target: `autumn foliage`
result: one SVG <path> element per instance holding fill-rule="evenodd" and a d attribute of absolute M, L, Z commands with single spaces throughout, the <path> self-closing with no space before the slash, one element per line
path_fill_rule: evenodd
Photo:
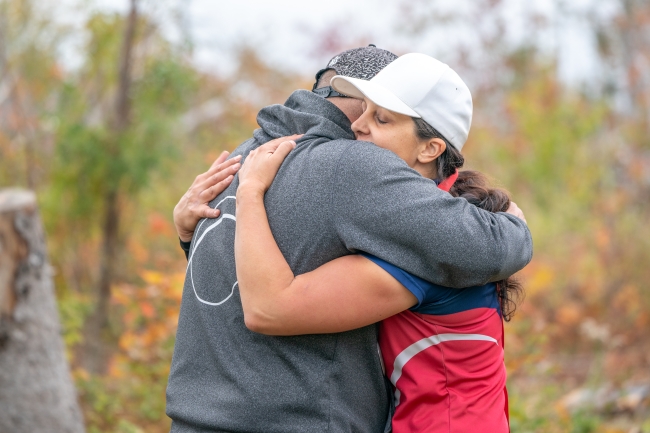
<path fill-rule="evenodd" d="M 197 174 L 205 170 L 223 149 L 231 150 L 251 135 L 260 106 L 282 102 L 295 88 L 311 88 L 311 79 L 267 65 L 253 48 L 240 46 L 236 74 L 218 77 L 194 67 L 190 43 L 169 40 L 154 16 L 143 9 L 138 17 L 133 49 L 130 125 L 115 135 L 113 114 L 118 82 L 118 65 L 126 17 L 120 14 L 86 11 L 84 28 L 76 31 L 50 19 L 54 6 L 23 0 L 0 0 L 0 186 L 22 186 L 36 190 L 43 210 L 65 338 L 89 432 L 166 432 L 170 424 L 164 413 L 165 393 L 186 266 L 171 220 L 172 209 Z M 650 432 L 650 230 L 650 85 L 647 67 L 650 62 L 650 5 L 638 0 L 611 0 L 619 7 L 605 17 L 587 13 L 583 17 L 596 41 L 598 61 L 606 73 L 586 86 L 568 84 L 559 78 L 557 56 L 528 40 L 515 45 L 506 40 L 500 14 L 508 1 L 477 1 L 469 16 L 439 15 L 434 2 L 415 0 L 404 2 L 405 29 L 417 39 L 431 27 L 473 19 L 496 23 L 493 27 L 476 26 L 477 48 L 459 47 L 453 64 L 468 81 L 475 97 L 475 115 L 466 153 L 467 167 L 485 172 L 506 189 L 525 212 L 534 238 L 535 258 L 520 274 L 527 296 L 506 328 L 506 363 L 508 368 L 512 430 L 519 432 Z M 94 372 L 87 367 L 88 326 L 96 310 L 104 228 L 102 221 L 109 193 L 114 193 L 121 222 L 116 238 L 117 251 L 110 296 L 108 324 L 101 337 L 106 369 Z M 67 37 L 83 41 L 81 64 L 71 68 L 56 54 Z M 324 32 L 318 47 L 343 47 L 339 33 Z M 530 26 L 552 25 L 532 16 Z M 314 53 L 323 63 L 331 53 Z M 481 59 L 481 68 L 471 61 Z"/>

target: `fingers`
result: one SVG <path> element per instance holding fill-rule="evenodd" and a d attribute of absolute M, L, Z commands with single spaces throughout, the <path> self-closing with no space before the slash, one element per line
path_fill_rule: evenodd
<path fill-rule="evenodd" d="M 221 180 L 228 175 L 236 172 L 240 166 L 241 158 L 241 154 L 220 164 L 213 165 L 207 172 L 203 173 L 197 177 L 193 186 L 206 183 L 210 184 L 214 184 Z M 206 189 L 208 186 L 203 186 L 200 190 Z M 230 168 L 236 166 L 235 170 Z M 221 176 L 216 176 L 221 173 Z"/>
<path fill-rule="evenodd" d="M 226 189 L 232 182 L 234 178 L 233 174 L 240 168 L 237 166 L 233 166 L 230 171 L 234 173 L 229 175 L 220 173 L 208 179 L 203 187 L 198 189 L 200 192 L 198 196 L 199 202 L 203 203 L 207 203 L 211 201 L 218 195 Z M 222 177 L 224 175 L 228 176 L 216 182 L 218 183 L 213 184 L 214 178 L 218 176 L 218 177 Z"/>
<path fill-rule="evenodd" d="M 275 154 L 279 149 L 283 148 L 281 155 L 282 160 L 286 157 L 290 150 L 292 150 L 296 145 L 295 141 L 291 140 L 287 141 L 288 140 L 281 141 L 280 139 L 276 139 L 268 142 L 261 146 L 257 149 L 255 149 L 256 155 L 257 153 L 266 154 Z"/>
<path fill-rule="evenodd" d="M 210 208 L 207 204 L 202 204 L 193 209 L 193 212 L 197 219 L 197 221 L 202 218 L 217 218 L 222 212 L 218 209 L 214 209 Z"/>
<path fill-rule="evenodd" d="M 206 177 L 219 170 L 219 166 L 225 162 L 226 162 L 227 158 L 230 154 L 228 151 L 223 151 L 216 160 L 212 163 L 210 167 L 206 172 L 201 174 L 197 176 L 196 181 L 203 181 Z M 234 159 L 237 157 L 233 158 Z"/>
<path fill-rule="evenodd" d="M 280 138 L 279 139 L 275 139 L 268 142 L 262 145 L 253 151 L 251 151 L 256 153 L 254 154 L 261 153 L 274 153 L 275 151 L 280 145 L 283 141 L 283 140 L 284 139 Z"/>
<path fill-rule="evenodd" d="M 266 149 L 266 150 L 271 149 L 274 151 L 278 148 L 281 143 L 288 141 L 295 141 L 302 137 L 305 134 L 294 134 L 294 135 L 282 137 L 277 138 L 269 141 L 260 147 Z"/>
<path fill-rule="evenodd" d="M 258 189 L 261 191 L 266 191 L 272 183 L 279 169 L 287 155 L 295 148 L 296 144 L 294 141 L 286 141 L 274 140 L 274 142 L 269 142 L 250 152 L 246 158 L 239 175 L 240 189 L 246 184 L 249 188 Z"/>
<path fill-rule="evenodd" d="M 225 160 L 230 154 L 225 150 L 213 163 L 209 169 L 205 172 L 198 175 L 192 185 L 193 186 L 203 182 L 210 177 L 222 170 L 241 161 L 241 155 L 238 155 L 229 159 Z"/>
<path fill-rule="evenodd" d="M 238 155 L 225 161 L 219 164 L 214 164 L 206 173 L 209 177 L 233 165 L 240 163 L 242 156 Z"/>
<path fill-rule="evenodd" d="M 218 170 L 213 172 L 209 172 L 205 173 L 210 175 L 206 177 L 202 182 L 197 185 L 197 189 L 201 191 L 205 190 L 214 185 L 220 182 L 230 175 L 234 175 L 241 167 L 240 158 L 236 161 L 230 160 L 218 166 L 217 165 Z"/>
<path fill-rule="evenodd" d="M 277 138 L 269 141 L 263 145 L 259 147 L 261 152 L 270 152 L 272 153 L 276 151 L 282 143 L 289 141 L 293 141 L 294 142 L 303 136 L 305 134 L 296 134 L 291 136 L 281 137 Z"/>
<path fill-rule="evenodd" d="M 244 165 L 246 167 L 250 167 L 258 158 L 262 158 L 262 160 L 267 160 L 275 169 L 276 172 L 288 154 L 294 149 L 296 145 L 295 141 L 280 141 L 277 139 L 267 143 L 252 151 L 249 154 Z"/>
<path fill-rule="evenodd" d="M 203 181 L 198 178 L 193 185 L 188 191 L 185 196 L 185 201 L 190 208 L 190 212 L 197 218 L 209 217 L 212 218 L 220 214 L 206 205 L 227 188 L 232 182 L 234 178 L 234 174 L 241 168 L 241 163 L 238 162 L 241 158 L 236 157 L 215 166 L 208 172 L 204 173 Z M 217 172 L 207 176 L 216 169 Z"/>
<path fill-rule="evenodd" d="M 193 188 L 196 185 L 204 182 L 209 178 L 219 172 L 233 165 L 240 163 L 242 156 L 238 155 L 229 159 L 230 153 L 227 151 L 223 151 L 206 172 L 198 175 L 192 185 Z M 294 134 L 294 135 L 278 138 L 270 141 L 261 147 L 266 151 L 275 152 L 280 145 L 281 144 L 286 141 L 294 141 L 302 137 L 305 134 Z M 212 183 L 215 183 L 221 180 L 220 178 Z M 205 190 L 207 187 L 201 189 Z"/>
<path fill-rule="evenodd" d="M 212 165 L 217 165 L 223 163 L 227 159 L 230 154 L 230 152 L 226 151 L 222 151 L 222 152 Z"/>
<path fill-rule="evenodd" d="M 510 205 L 507 211 L 506 212 L 515 216 L 521 219 L 525 222 L 527 222 L 523 212 L 517 205 L 516 203 L 511 201 Z"/>
<path fill-rule="evenodd" d="M 299 139 L 305 135 L 303 134 L 294 134 L 294 135 L 283 137 L 281 137 L 281 140 L 284 141 L 295 141 Z"/>
<path fill-rule="evenodd" d="M 273 154 L 273 157 L 281 163 L 286 157 L 296 146 L 295 141 L 285 141 L 281 143 Z"/>

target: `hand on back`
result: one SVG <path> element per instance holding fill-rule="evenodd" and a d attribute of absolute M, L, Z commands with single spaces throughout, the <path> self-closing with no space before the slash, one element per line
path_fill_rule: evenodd
<path fill-rule="evenodd" d="M 295 148 L 296 144 L 294 140 L 301 137 L 301 134 L 288 137 L 283 137 L 272 140 L 252 151 L 248 154 L 239 174 L 239 185 L 238 190 L 260 193 L 264 193 L 269 188 L 286 156 Z"/>
<path fill-rule="evenodd" d="M 209 208 L 208 203 L 229 186 L 240 166 L 241 155 L 227 160 L 230 152 L 224 151 L 206 172 L 198 175 L 188 190 L 181 198 L 173 210 L 174 223 L 180 239 L 185 242 L 191 240 L 195 229 L 201 218 L 215 218 L 219 216 L 220 210 Z"/>
<path fill-rule="evenodd" d="M 517 205 L 517 204 L 511 201 L 509 208 L 505 212 L 513 215 L 521 219 L 526 223 L 527 223 L 526 219 L 523 212 Z"/>
<path fill-rule="evenodd" d="M 188 190 L 183 196 L 175 207 L 173 213 L 174 222 L 179 238 L 185 242 L 191 241 L 195 229 L 199 221 L 203 218 L 217 218 L 220 214 L 220 210 L 210 208 L 208 204 L 229 186 L 240 168 L 241 155 L 228 159 L 229 152 L 223 151 L 206 172 L 198 175 Z M 259 154 L 277 153 L 274 157 L 270 159 L 272 166 L 263 165 L 260 159 L 256 158 L 256 166 L 262 166 L 264 175 L 259 178 L 267 179 L 269 186 L 288 151 L 283 155 L 276 152 L 282 143 L 299 138 L 303 135 L 292 135 L 294 136 L 283 137 L 270 141 L 256 150 Z M 248 172 L 252 171 L 252 164 L 250 164 Z M 283 145 L 282 150 L 287 150 Z M 277 167 L 273 168 L 275 163 Z"/>

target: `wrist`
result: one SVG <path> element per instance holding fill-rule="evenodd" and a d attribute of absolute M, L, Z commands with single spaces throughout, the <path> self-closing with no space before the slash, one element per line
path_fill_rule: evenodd
<path fill-rule="evenodd" d="M 178 236 L 181 241 L 186 243 L 191 241 L 193 237 L 193 232 L 187 232 L 189 231 L 180 230 L 177 226 L 177 232 Z"/>
<path fill-rule="evenodd" d="M 248 181 L 242 183 L 238 186 L 236 194 L 237 200 L 246 198 L 247 199 L 263 199 L 266 189 L 261 183 Z"/>

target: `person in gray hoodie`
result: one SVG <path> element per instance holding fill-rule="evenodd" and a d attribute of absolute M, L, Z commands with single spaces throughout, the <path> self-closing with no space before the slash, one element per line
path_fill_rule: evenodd
<path fill-rule="evenodd" d="M 466 287 L 500 280 L 523 268 L 532 258 L 532 239 L 524 221 L 510 214 L 485 212 L 438 189 L 435 183 L 419 175 L 391 152 L 366 142 L 355 141 L 349 123 L 361 114 L 360 102 L 338 96 L 326 85 L 334 73 L 368 80 L 396 57 L 373 46 L 344 52 L 333 59 L 317 81 L 319 93 L 297 90 L 284 104 L 265 107 L 258 115 L 259 130 L 232 153 L 230 167 L 236 170 L 236 161 L 269 140 L 292 134 L 304 134 L 281 168 L 265 198 L 269 223 L 279 247 L 295 275 L 306 273 L 338 257 L 363 251 L 433 283 L 451 287 Z M 377 347 L 377 327 L 373 325 L 342 333 L 280 337 L 260 335 L 245 328 L 234 263 L 235 195 L 239 181 L 236 176 L 206 194 L 220 193 L 209 202 L 210 215 L 192 227 L 188 203 L 191 194 L 182 199 L 174 214 L 180 236 L 189 237 L 188 266 L 167 393 L 167 414 L 172 418 L 172 432 L 383 432 L 390 428 L 389 388 L 383 375 Z M 217 180 L 210 174 L 194 185 L 203 187 Z"/>

